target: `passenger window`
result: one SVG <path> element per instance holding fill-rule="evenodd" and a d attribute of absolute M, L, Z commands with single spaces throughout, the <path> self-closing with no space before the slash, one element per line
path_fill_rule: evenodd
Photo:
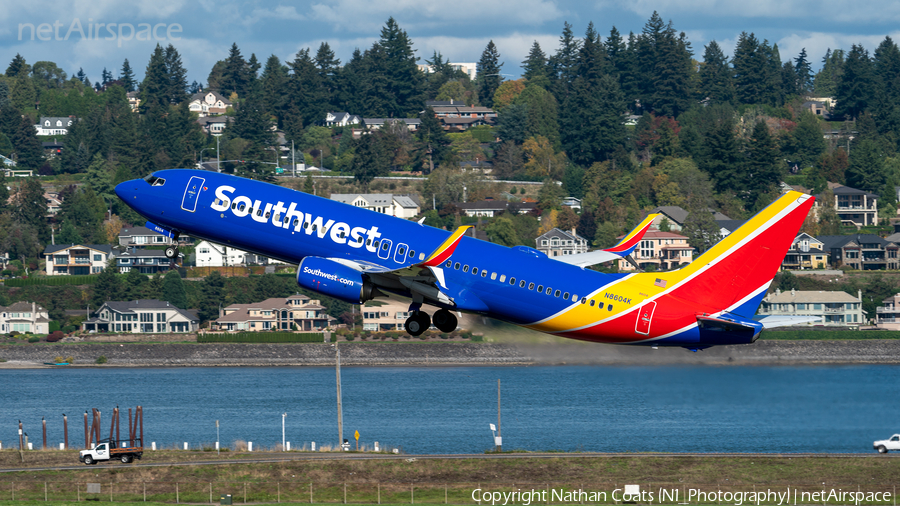
<path fill-rule="evenodd" d="M 595 304 L 595 300 L 592 299 L 590 302 L 590 306 L 593 307 Z"/>
<path fill-rule="evenodd" d="M 380 243 L 376 240 L 377 241 L 374 241 L 373 245 L 376 249 L 378 248 Z M 314 231 L 315 229 L 315 225 L 313 229 Z"/>
<path fill-rule="evenodd" d="M 243 204 L 242 203 L 239 207 L 239 211 L 242 212 L 245 210 L 245 205 Z"/>
<path fill-rule="evenodd" d="M 398 252 L 400 255 L 404 255 L 406 250 L 404 250 L 406 249 L 401 247 Z"/>
<path fill-rule="evenodd" d="M 313 232 L 316 231 L 317 227 L 317 224 L 313 224 L 311 229 Z"/>
<path fill-rule="evenodd" d="M 578 300 L 578 296 L 576 294 L 572 294 L 571 300 L 573 301 L 577 301 Z"/>
<path fill-rule="evenodd" d="M 516 284 L 516 278 L 512 277 L 509 282 L 511 286 Z"/>
<path fill-rule="evenodd" d="M 231 209 L 233 210 L 236 209 L 237 205 L 237 204 L 233 202 L 231 205 Z"/>
<path fill-rule="evenodd" d="M 304 222 L 304 228 L 309 228 L 310 223 L 308 222 Z"/>
<path fill-rule="evenodd" d="M 487 273 L 487 271 L 486 270 L 482 270 L 481 273 L 481 277 L 484 278 L 486 277 Z"/>
<path fill-rule="evenodd" d="M 296 218 L 295 218 L 292 223 L 292 226 L 296 227 L 299 223 L 299 220 Z"/>
<path fill-rule="evenodd" d="M 497 278 L 497 274 L 496 272 L 491 274 L 491 280 L 496 280 Z"/>
<path fill-rule="evenodd" d="M 389 243 L 382 243 L 382 248 L 383 250 L 387 250 L 389 247 Z"/>
<path fill-rule="evenodd" d="M 537 291 L 539 292 L 543 292 L 543 285 L 538 285 Z"/>
<path fill-rule="evenodd" d="M 283 219 L 283 221 L 286 225 L 288 223 L 290 219 L 289 216 L 285 216 Z M 343 235 L 342 236 L 343 238 Z"/>
<path fill-rule="evenodd" d="M 372 242 L 371 239 L 367 239 L 366 242 L 366 246 L 371 245 Z"/>
<path fill-rule="evenodd" d="M 463 272 L 467 272 L 469 271 L 469 267 L 468 265 L 464 265 L 463 270 Z"/>
<path fill-rule="evenodd" d="M 561 292 L 558 288 L 554 293 L 554 297 L 559 297 Z M 548 288 L 548 292 L 549 294 L 549 290 Z"/>
<path fill-rule="evenodd" d="M 478 271 L 478 269 L 477 267 L 473 267 L 472 269 L 472 273 L 473 275 L 477 275 Z"/>
<path fill-rule="evenodd" d="M 549 295 L 552 293 L 552 289 L 551 287 L 547 287 L 546 290 L 546 294 Z"/>
<path fill-rule="evenodd" d="M 457 261 L 454 265 L 454 269 L 459 270 L 460 268 L 460 263 L 458 262 Z"/>
<path fill-rule="evenodd" d="M 446 268 L 451 268 L 452 266 L 452 261 L 448 260 L 445 265 Z"/>
<path fill-rule="evenodd" d="M 528 288 L 529 290 L 533 290 L 535 286 L 535 282 L 534 284 L 533 282 L 529 284 Z"/>
<path fill-rule="evenodd" d="M 611 304 L 607 307 L 608 311 L 612 311 L 613 309 L 613 305 Z"/>
<path fill-rule="evenodd" d="M 526 281 L 525 280 L 521 280 L 519 284 L 520 288 L 524 288 L 526 283 Z"/>
<path fill-rule="evenodd" d="M 345 232 L 343 231 L 341 231 L 339 235 L 340 238 L 344 238 L 345 236 Z"/>
<path fill-rule="evenodd" d="M 412 258 L 415 256 L 415 252 L 414 250 L 410 250 L 409 253 L 409 257 Z M 448 266 L 449 268 L 449 265 Z"/>
<path fill-rule="evenodd" d="M 581 304 L 585 304 L 587 300 L 586 298 L 582 298 L 581 300 Z"/>
<path fill-rule="evenodd" d="M 361 235 L 358 239 L 358 243 L 362 244 L 361 243 L 363 242 L 363 238 Z"/>
<path fill-rule="evenodd" d="M 425 256 L 424 253 L 420 253 L 419 256 L 419 260 L 424 260 Z"/>
<path fill-rule="evenodd" d="M 255 214 L 258 216 L 261 216 L 262 215 L 262 211 L 261 209 L 257 209 Z"/>
<path fill-rule="evenodd" d="M 502 284 L 503 281 L 504 283 L 506 279 L 506 275 L 501 275 L 499 280 Z"/>
<path fill-rule="evenodd" d="M 570 295 L 567 291 L 563 296 L 564 299 L 567 300 L 569 299 L 569 295 Z"/>
<path fill-rule="evenodd" d="M 267 219 L 269 218 L 271 213 L 270 212 L 266 212 L 265 214 L 265 218 Z"/>

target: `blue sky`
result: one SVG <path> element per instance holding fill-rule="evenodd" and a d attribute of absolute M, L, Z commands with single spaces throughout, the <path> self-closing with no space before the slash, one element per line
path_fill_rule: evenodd
<path fill-rule="evenodd" d="M 413 40 L 418 56 L 424 59 L 437 50 L 455 62 L 476 62 L 488 41 L 493 39 L 505 63 L 502 72 L 513 78 L 521 74 L 520 64 L 535 39 L 549 55 L 555 52 L 564 21 L 568 21 L 580 37 L 591 20 L 604 37 L 614 24 L 622 33 L 639 32 L 654 10 L 687 34 L 698 60 L 709 41 L 716 40 L 729 56 L 741 31 L 754 32 L 758 37 L 778 44 L 783 59 L 794 58 L 804 46 L 815 69 L 828 47 L 849 49 L 852 43 L 861 43 L 871 52 L 887 34 L 897 41 L 900 1 L 876 0 L 860 3 L 831 0 L 629 0 L 566 1 L 562 0 L 457 0 L 449 3 L 430 0 L 325 0 L 282 2 L 218 0 L 164 0 L 133 2 L 113 0 L 37 0 L 22 2 L 5 1 L 0 14 L 0 73 L 17 52 L 29 62 L 53 60 L 71 76 L 82 66 L 92 82 L 98 80 L 104 66 L 117 74 L 125 57 L 141 79 L 155 43 L 174 44 L 180 52 L 191 79 L 204 83 L 214 62 L 226 57 L 232 42 L 236 42 L 246 58 L 253 52 L 263 62 L 272 53 L 287 61 L 300 49 L 310 47 L 314 50 L 326 40 L 344 63 L 355 48 L 366 49 L 376 40 L 385 21 L 392 15 Z"/>

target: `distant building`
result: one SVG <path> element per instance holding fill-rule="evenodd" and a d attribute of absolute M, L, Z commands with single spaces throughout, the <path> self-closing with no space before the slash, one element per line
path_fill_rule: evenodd
<path fill-rule="evenodd" d="M 408 130 L 413 131 L 417 130 L 421 124 L 421 120 L 417 118 L 365 118 L 362 120 L 366 129 L 374 131 L 374 130 L 378 130 L 392 123 L 405 126 Z"/>
<path fill-rule="evenodd" d="M 14 303 L 7 307 L 0 306 L 0 333 L 6 334 L 12 332 L 39 334 L 49 334 L 49 316 L 47 310 L 33 302 L 25 302 L 23 301 Z"/>
<path fill-rule="evenodd" d="M 116 257 L 116 266 L 119 273 L 127 273 L 133 270 L 137 270 L 142 274 L 151 275 L 159 273 L 164 273 L 171 269 L 172 260 L 166 257 L 164 250 L 156 249 L 144 249 L 131 247 Z"/>
<path fill-rule="evenodd" d="M 663 219 L 668 219 L 670 231 L 676 232 L 682 230 L 685 220 L 689 213 L 684 209 L 679 206 L 660 206 L 651 210 L 650 215 L 655 213 L 661 215 L 653 220 L 652 225 L 658 228 Z M 712 209 L 708 209 L 715 221 L 732 220 L 727 216 Z"/>
<path fill-rule="evenodd" d="M 377 194 L 332 194 L 330 198 L 333 200 L 361 208 L 367 209 L 376 212 L 406 219 L 414 217 L 420 213 L 420 206 L 413 198 L 407 195 Z"/>
<path fill-rule="evenodd" d="M 350 125 L 359 125 L 361 122 L 360 116 L 354 115 L 347 112 L 327 112 L 325 120 L 325 125 L 329 127 L 336 127 L 334 126 L 342 127 Z"/>
<path fill-rule="evenodd" d="M 453 205 L 462 211 L 469 217 L 493 217 L 503 212 L 507 212 L 519 214 L 525 214 L 537 208 L 535 202 L 512 202 L 505 200 L 494 200 L 490 199 L 477 202 L 467 202 L 453 203 Z"/>
<path fill-rule="evenodd" d="M 126 96 L 130 107 L 133 112 L 138 112 L 141 101 L 139 97 L 139 91 L 130 91 L 132 92 L 127 92 Z"/>
<path fill-rule="evenodd" d="M 832 236 L 820 236 L 815 238 L 822 243 L 823 251 L 829 252 L 832 265 L 836 268 L 843 266 L 859 270 L 894 270 L 900 268 L 900 261 L 898 261 L 898 251 L 900 247 L 898 243 L 884 239 L 878 236 L 870 234 L 854 234 L 856 235 Z"/>
<path fill-rule="evenodd" d="M 768 294 L 763 300 L 759 309 L 759 315 L 770 316 L 819 316 L 821 321 L 808 323 L 804 325 L 847 326 L 857 326 L 866 324 L 866 317 L 861 304 L 861 291 L 856 298 L 844 291 L 800 291 L 794 290 L 782 292 L 779 288 L 775 293 Z"/>
<path fill-rule="evenodd" d="M 638 246 L 630 256 L 642 269 L 670 270 L 689 263 L 693 260 L 693 247 L 689 245 L 687 237 L 673 232 L 663 232 L 651 227 L 644 235 Z M 633 265 L 625 259 L 620 259 L 617 264 L 620 271 L 631 271 L 635 270 Z"/>
<path fill-rule="evenodd" d="M 900 330 L 900 294 L 896 294 L 883 300 L 881 306 L 876 307 L 876 326 L 888 330 Z"/>
<path fill-rule="evenodd" d="M 470 80 L 474 81 L 477 76 L 477 64 L 473 62 L 451 62 L 447 64 L 455 71 L 461 71 L 468 76 Z M 419 70 L 427 74 L 435 72 L 432 66 L 427 64 L 417 64 Z"/>
<path fill-rule="evenodd" d="M 535 239 L 536 245 L 535 249 L 551 257 L 578 254 L 587 252 L 588 248 L 588 240 L 578 235 L 574 229 L 570 231 L 563 231 L 558 228 L 554 228 L 549 231 L 539 236 Z"/>
<path fill-rule="evenodd" d="M 96 274 L 102 272 L 110 259 L 115 257 L 111 247 L 107 245 L 91 245 L 70 244 L 66 245 L 53 245 L 47 246 L 42 254 L 45 258 L 46 275 L 79 275 Z"/>
<path fill-rule="evenodd" d="M 825 246 L 823 242 L 805 233 L 800 233 L 795 238 L 792 243 L 790 250 L 786 253 L 784 261 L 782 263 L 782 269 L 794 270 L 823 269 L 827 269 L 830 252 L 825 250 Z"/>
<path fill-rule="evenodd" d="M 166 246 L 174 244 L 176 242 L 167 236 L 152 231 L 144 226 L 131 226 L 129 227 L 123 227 L 118 234 L 118 243 L 120 246 L 127 247 L 135 246 L 139 247 L 150 246 Z"/>
<path fill-rule="evenodd" d="M 225 97 L 214 91 L 207 91 L 192 95 L 188 107 L 191 112 L 196 112 L 200 118 L 209 116 L 213 116 L 225 114 L 227 108 L 233 104 Z"/>
<path fill-rule="evenodd" d="M 229 123 L 233 122 L 233 118 L 229 116 L 209 116 L 198 118 L 197 122 L 205 133 L 214 135 L 218 135 L 222 133 L 228 125 Z"/>
<path fill-rule="evenodd" d="M 195 263 L 197 267 L 218 267 L 267 264 L 268 260 L 266 257 L 247 252 L 236 248 L 215 243 L 203 240 L 197 243 L 195 247 Z"/>
<path fill-rule="evenodd" d="M 840 219 L 842 224 L 853 225 L 858 228 L 870 225 L 878 225 L 879 220 L 877 207 L 878 195 L 835 183 L 828 182 L 828 186 L 834 194 L 834 207 Z M 824 202 L 821 195 L 817 195 L 813 212 L 817 215 Z"/>
<path fill-rule="evenodd" d="M 325 308 L 319 301 L 300 294 L 285 298 L 271 298 L 257 303 L 245 304 L 233 304 L 221 310 L 219 318 L 210 322 L 210 331 L 248 331 L 252 332 L 272 330 L 285 331 L 322 331 L 331 326 L 336 319 L 328 315 Z"/>
<path fill-rule="evenodd" d="M 68 117 L 41 117 L 39 124 L 35 125 L 38 136 L 63 135 L 66 135 L 68 130 L 72 125 L 76 119 L 73 115 Z"/>
<path fill-rule="evenodd" d="M 132 301 L 107 301 L 96 311 L 95 315 L 82 323 L 82 330 L 90 332 L 115 333 L 181 333 L 194 332 L 199 329 L 199 318 L 189 311 L 178 308 L 165 301 L 154 299 L 143 299 Z"/>

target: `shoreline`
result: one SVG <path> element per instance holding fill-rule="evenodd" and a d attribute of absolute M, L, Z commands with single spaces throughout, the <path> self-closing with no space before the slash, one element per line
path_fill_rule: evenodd
<path fill-rule="evenodd" d="M 718 346 L 694 353 L 682 348 L 661 348 L 656 350 L 646 347 L 576 342 L 552 344 L 440 343 L 341 343 L 341 366 L 525 366 L 548 365 L 608 365 L 612 366 L 697 365 L 717 366 L 738 365 L 782 365 L 786 366 L 811 365 L 900 364 L 900 340 L 855 340 L 801 341 L 762 340 L 750 345 Z M 100 343 L 94 344 L 0 345 L 0 369 L 163 367 L 261 367 L 335 366 L 334 350 L 328 343 L 274 344 L 221 343 L 211 344 L 174 343 Z M 74 357 L 75 364 L 67 366 L 44 365 L 61 355 Z M 97 365 L 96 359 L 103 354 L 108 361 Z"/>

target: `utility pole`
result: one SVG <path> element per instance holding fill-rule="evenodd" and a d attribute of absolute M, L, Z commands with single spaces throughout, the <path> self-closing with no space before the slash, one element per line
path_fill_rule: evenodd
<path fill-rule="evenodd" d="M 501 399 L 500 386 L 502 380 L 498 379 L 497 384 L 497 403 L 498 419 L 497 423 L 498 433 L 498 438 L 497 451 L 500 452 L 502 451 L 502 441 L 501 418 Z"/>
<path fill-rule="evenodd" d="M 343 444 L 344 440 L 343 438 L 342 415 L 342 402 L 341 383 L 340 360 L 340 353 L 338 343 L 335 341 L 336 359 L 336 374 L 337 396 L 337 414 L 338 420 L 339 446 Z"/>
<path fill-rule="evenodd" d="M 217 142 L 216 150 L 217 152 L 217 163 L 216 161 L 217 168 L 217 172 L 221 172 L 220 162 L 220 158 L 219 145 L 220 136 L 216 136 Z"/>
<path fill-rule="evenodd" d="M 296 177 L 296 172 L 295 153 L 294 146 L 294 142 L 293 138 L 291 142 L 292 148 L 291 147 L 292 161 L 292 173 L 293 177 Z"/>

